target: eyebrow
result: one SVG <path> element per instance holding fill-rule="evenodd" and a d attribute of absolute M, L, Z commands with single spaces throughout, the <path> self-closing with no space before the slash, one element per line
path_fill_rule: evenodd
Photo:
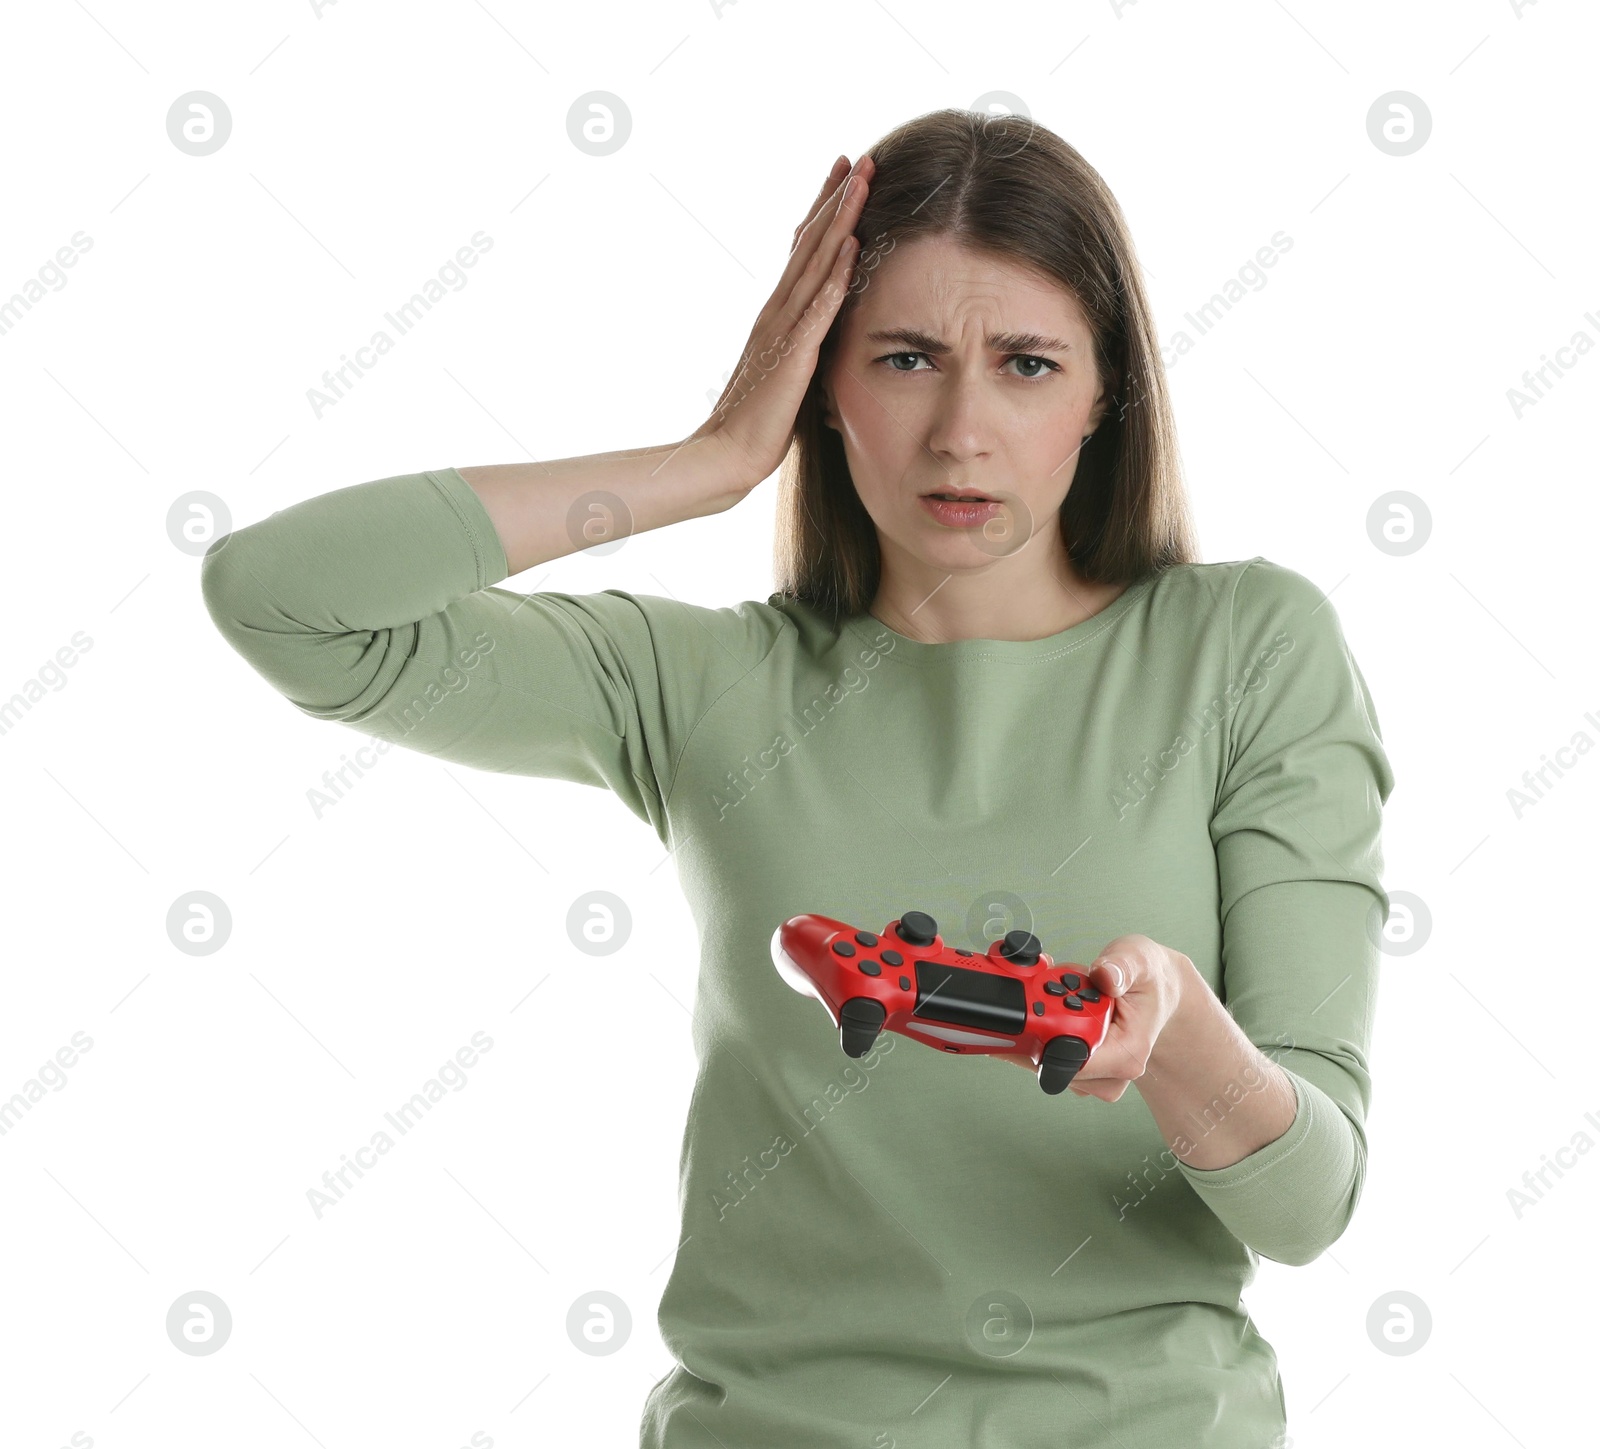
<path fill-rule="evenodd" d="M 991 350 L 999 352 L 1033 354 L 1048 351 L 1066 352 L 1072 349 L 1069 343 L 1033 332 L 986 333 L 985 343 Z M 936 355 L 946 354 L 952 350 L 949 345 L 931 334 L 914 328 L 894 328 L 873 331 L 866 334 L 868 340 L 878 342 L 902 342 L 911 350 Z"/>

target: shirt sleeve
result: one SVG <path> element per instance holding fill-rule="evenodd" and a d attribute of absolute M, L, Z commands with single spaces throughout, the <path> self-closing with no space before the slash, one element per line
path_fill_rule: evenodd
<path fill-rule="evenodd" d="M 1296 1114 L 1285 1134 L 1236 1163 L 1211 1170 L 1178 1163 L 1189 1184 L 1237 1238 L 1256 1253 L 1293 1266 L 1311 1262 L 1342 1235 L 1355 1210 L 1365 1177 L 1370 1080 L 1368 1061 L 1380 955 L 1378 946 L 1389 903 L 1382 885 L 1381 812 L 1394 784 L 1369 690 L 1345 640 L 1333 606 L 1309 579 L 1258 557 L 1245 564 L 1235 582 L 1230 626 L 1228 751 L 1210 826 L 1218 864 L 1222 931 L 1222 1000 L 1251 1041 L 1286 1071 L 1296 1091 Z"/>
<path fill-rule="evenodd" d="M 517 593 L 496 586 L 509 573 L 505 553 L 483 502 L 454 468 L 367 481 L 297 503 L 217 540 L 201 562 L 204 604 L 220 632 L 253 668 L 302 712 L 432 756 L 488 770 L 556 778 L 611 789 L 670 846 L 667 811 L 678 763 L 694 727 L 714 703 L 762 658 L 777 638 L 770 613 L 751 603 L 716 610 L 614 589 L 595 594 Z"/>

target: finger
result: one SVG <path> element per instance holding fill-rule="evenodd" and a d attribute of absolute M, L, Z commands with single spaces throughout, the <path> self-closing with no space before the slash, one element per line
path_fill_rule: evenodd
<path fill-rule="evenodd" d="M 861 155 L 853 165 L 847 163 L 841 168 L 840 163 L 846 160 L 841 156 L 829 174 L 806 216 L 796 228 L 794 235 L 796 241 L 808 224 L 822 212 L 830 199 L 838 194 L 842 186 L 851 176 L 858 175 L 870 182 L 874 169 L 874 159 L 868 155 Z"/>
<path fill-rule="evenodd" d="M 803 266 L 813 252 L 829 219 L 836 214 L 845 190 L 857 171 L 853 166 L 843 173 L 830 173 L 824 189 L 794 232 L 791 244 L 791 261 L 797 260 Z M 780 285 L 792 275 L 787 267 Z"/>
<path fill-rule="evenodd" d="M 809 368 L 814 366 L 816 354 L 838 308 L 849 291 L 850 273 L 859 246 L 855 238 L 847 233 L 832 256 L 832 264 L 824 269 L 825 256 L 820 251 L 796 283 L 790 302 L 805 294 L 812 300 L 797 312 L 788 303 L 773 311 L 763 311 L 741 363 L 741 371 L 753 356 L 764 358 L 772 352 L 786 359 L 793 357 Z"/>
<path fill-rule="evenodd" d="M 847 234 L 841 243 L 826 277 L 813 291 L 811 298 L 786 334 L 794 339 L 795 351 L 807 360 L 808 366 L 813 366 L 822 341 L 849 290 L 851 271 L 860 246 L 854 236 Z M 797 295 L 803 295 L 810 269 L 797 285 Z"/>
<path fill-rule="evenodd" d="M 835 160 L 805 217 L 794 229 L 792 243 L 797 240 L 804 227 L 819 211 L 828 197 L 836 188 L 850 168 L 850 162 L 842 155 Z"/>
<path fill-rule="evenodd" d="M 859 194 L 847 204 L 833 225 L 828 228 L 810 263 L 796 278 L 793 287 L 778 314 L 779 325 L 793 335 L 803 328 L 810 333 L 819 318 L 831 319 L 841 306 L 850 284 L 850 274 L 860 251 L 859 239 L 852 233 L 863 199 Z M 820 345 L 821 336 L 820 332 L 811 338 Z"/>
<path fill-rule="evenodd" d="M 825 201 L 824 206 L 806 222 L 772 296 L 779 300 L 779 312 L 791 319 L 803 311 L 828 273 L 840 243 L 853 230 L 865 201 L 868 186 L 862 178 L 854 193 L 846 199 L 845 193 L 851 181 L 860 178 L 859 168 L 842 181 Z"/>

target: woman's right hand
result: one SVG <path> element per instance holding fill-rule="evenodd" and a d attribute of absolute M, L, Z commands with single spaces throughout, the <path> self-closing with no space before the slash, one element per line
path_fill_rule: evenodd
<path fill-rule="evenodd" d="M 858 245 L 853 235 L 865 199 L 874 163 L 864 156 L 845 175 L 842 157 L 835 162 L 804 220 L 795 230 L 790 260 L 753 326 L 738 365 L 710 417 L 689 438 L 712 440 L 726 464 L 735 502 L 778 468 L 789 448 L 795 420 L 815 370 L 819 348 L 846 294 Z"/>

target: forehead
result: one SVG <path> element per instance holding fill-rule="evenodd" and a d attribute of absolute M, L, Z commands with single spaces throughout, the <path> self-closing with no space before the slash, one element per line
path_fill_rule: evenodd
<path fill-rule="evenodd" d="M 1050 277 L 1011 258 L 972 248 L 947 235 L 900 239 L 867 273 L 868 279 L 844 325 L 852 334 L 883 325 L 921 326 L 936 330 L 939 323 L 952 328 L 964 321 L 996 323 L 1018 330 L 1089 329 L 1081 308 L 1069 290 Z M 870 260 L 872 248 L 863 246 L 857 267 Z"/>

